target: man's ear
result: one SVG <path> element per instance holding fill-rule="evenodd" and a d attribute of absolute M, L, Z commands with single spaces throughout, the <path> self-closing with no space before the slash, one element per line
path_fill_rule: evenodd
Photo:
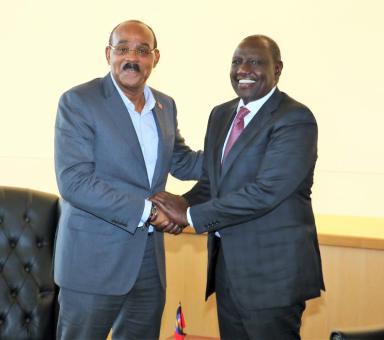
<path fill-rule="evenodd" d="M 110 65 L 110 57 L 111 49 L 108 45 L 105 49 L 105 53 L 106 59 L 109 65 Z"/>
<path fill-rule="evenodd" d="M 283 67 L 283 63 L 282 61 L 278 61 L 277 63 L 276 61 L 275 68 L 275 78 L 278 79 L 279 79 L 280 76 L 282 72 Z"/>
<path fill-rule="evenodd" d="M 154 53 L 155 57 L 154 62 L 154 67 L 156 67 L 156 66 L 159 61 L 160 57 L 160 53 L 158 49 L 155 49 Z"/>

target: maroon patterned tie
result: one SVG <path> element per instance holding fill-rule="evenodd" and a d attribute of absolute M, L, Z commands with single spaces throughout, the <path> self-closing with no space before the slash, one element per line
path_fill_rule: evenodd
<path fill-rule="evenodd" d="M 235 117 L 231 132 L 228 138 L 224 153 L 223 155 L 222 162 L 223 163 L 229 152 L 236 141 L 244 129 L 244 117 L 250 112 L 247 108 L 243 106 L 239 110 Z"/>

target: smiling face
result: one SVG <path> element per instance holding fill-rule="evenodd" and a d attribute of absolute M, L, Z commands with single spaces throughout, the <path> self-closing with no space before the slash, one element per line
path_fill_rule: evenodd
<path fill-rule="evenodd" d="M 146 82 L 152 70 L 156 65 L 160 57 L 159 51 L 155 47 L 155 38 L 152 32 L 145 24 L 134 21 L 128 21 L 117 26 L 111 36 L 110 46 L 106 46 L 106 58 L 111 68 L 111 72 L 115 80 L 124 93 L 129 97 L 142 93 Z M 150 51 L 150 54 L 140 53 L 144 51 Z"/>
<path fill-rule="evenodd" d="M 279 55 L 273 53 L 271 46 L 271 42 L 266 37 L 258 36 L 252 36 L 243 40 L 239 45 L 235 51 L 232 60 L 230 75 L 232 86 L 237 95 L 242 98 L 245 104 L 265 96 L 278 82 L 283 66 Z"/>

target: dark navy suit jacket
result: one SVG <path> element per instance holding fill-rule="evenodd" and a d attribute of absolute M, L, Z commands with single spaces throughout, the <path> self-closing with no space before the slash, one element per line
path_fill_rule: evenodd
<path fill-rule="evenodd" d="M 221 166 L 221 158 L 223 145 L 238 105 L 239 98 L 215 107 L 210 116 L 205 139 L 203 175 L 201 180 L 185 196 L 192 206 L 189 211 L 195 228 L 198 233 L 208 232 L 209 269 L 208 273 L 207 296 L 214 291 L 214 285 L 212 255 L 215 250 L 215 231 L 219 231 L 221 236 L 221 244 L 234 296 L 243 307 L 250 309 L 256 309 L 291 305 L 320 295 L 320 290 L 324 288 L 320 254 L 310 196 L 315 164 L 317 157 L 317 126 L 314 116 L 308 108 L 277 89 L 247 126 Z"/>

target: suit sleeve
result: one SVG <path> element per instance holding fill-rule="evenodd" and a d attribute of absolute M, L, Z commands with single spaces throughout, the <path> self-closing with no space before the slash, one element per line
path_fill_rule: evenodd
<path fill-rule="evenodd" d="M 260 166 L 254 177 L 236 190 L 225 195 L 191 207 L 190 212 L 195 228 L 198 233 L 209 231 L 214 231 L 233 226 L 255 219 L 269 212 L 295 192 L 312 174 L 317 157 L 317 127 L 316 122 L 311 112 L 305 108 L 289 114 L 284 117 L 271 129 L 267 146 Z M 241 159 L 241 164 L 235 166 L 243 166 L 252 167 L 252 164 L 246 164 L 246 159 Z"/>
<path fill-rule="evenodd" d="M 210 199 L 210 182 L 208 174 L 208 157 L 206 152 L 203 160 L 202 173 L 200 178 L 198 182 L 193 186 L 191 190 L 184 194 L 183 196 L 188 202 L 190 206 L 191 206 L 203 203 Z M 210 134 L 206 133 L 204 144 L 204 149 L 208 151 L 208 145 L 210 145 L 209 135 Z M 207 131 L 210 131 L 210 126 L 212 119 L 212 111 L 210 117 L 208 121 L 207 127 Z"/>
<path fill-rule="evenodd" d="M 94 156 L 95 125 L 92 119 L 91 108 L 83 102 L 83 98 L 70 90 L 62 96 L 59 103 L 55 128 L 55 167 L 58 186 L 61 196 L 73 206 L 96 216 L 108 222 L 134 233 L 139 223 L 144 207 L 144 201 L 127 192 L 123 192 L 106 181 L 99 178 L 94 170 L 96 166 Z"/>
<path fill-rule="evenodd" d="M 178 128 L 177 116 L 176 111 L 177 113 L 176 105 L 172 99 L 173 111 L 175 114 L 175 137 L 174 148 L 172 158 L 171 169 L 170 171 L 173 176 L 181 180 L 196 180 L 200 179 L 202 173 L 203 155 L 203 151 L 193 151 L 186 145 L 183 137 L 182 137 Z"/>

